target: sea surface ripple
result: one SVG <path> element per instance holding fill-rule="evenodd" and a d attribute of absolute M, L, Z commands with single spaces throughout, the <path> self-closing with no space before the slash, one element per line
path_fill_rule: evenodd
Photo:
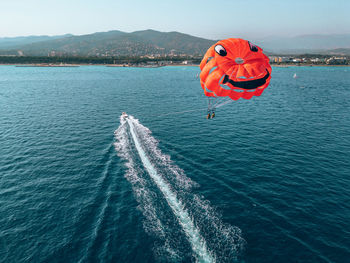
<path fill-rule="evenodd" d="M 179 211 L 187 211 L 183 220 L 193 221 L 192 230 L 197 228 L 208 247 L 209 261 L 270 262 L 348 262 L 350 255 L 350 67 L 303 67 L 273 68 L 271 84 L 260 97 L 233 102 L 218 109 L 214 120 L 205 120 L 206 109 L 178 114 L 171 113 L 205 108 L 207 102 L 196 76 L 200 70 L 196 67 L 128 68 L 96 66 L 83 66 L 75 68 L 47 68 L 0 66 L 0 262 L 186 262 L 198 260 L 190 245 L 192 241 L 183 233 L 175 214 L 137 156 L 132 141 L 127 144 L 129 156 L 121 155 L 115 132 L 120 126 L 120 115 L 123 110 L 140 121 L 139 129 L 150 130 L 152 137 L 139 137 L 152 166 L 161 171 L 169 184 L 167 190 L 174 194 L 184 205 Z M 226 233 L 230 241 L 222 246 L 213 243 Z M 149 138 L 158 141 L 151 152 L 147 147 Z M 141 181 L 135 182 L 130 179 L 131 168 Z M 237 249 L 229 250 L 227 244 L 237 245 Z M 145 188 L 137 188 L 135 183 L 144 183 Z M 130 160 L 136 161 L 131 167 Z"/>

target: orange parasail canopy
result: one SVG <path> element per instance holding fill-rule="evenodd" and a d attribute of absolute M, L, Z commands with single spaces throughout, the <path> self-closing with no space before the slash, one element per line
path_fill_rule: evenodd
<path fill-rule="evenodd" d="M 264 54 L 262 49 L 246 40 L 235 38 L 229 38 L 218 42 L 209 48 L 203 58 L 200 64 L 201 73 L 200 74 L 200 82 L 206 96 L 211 97 L 228 97 L 234 100 L 238 100 L 239 98 L 250 99 L 254 96 L 260 96 L 264 90 L 270 83 L 272 69 L 269 63 L 269 58 Z"/>

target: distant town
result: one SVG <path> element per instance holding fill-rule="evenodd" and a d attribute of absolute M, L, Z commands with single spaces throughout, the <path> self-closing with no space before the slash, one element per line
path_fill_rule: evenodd
<path fill-rule="evenodd" d="M 93 56 L 89 57 L 83 56 L 62 56 L 58 55 L 51 51 L 47 56 L 34 56 L 14 55 L 0 56 L 0 64 L 8 64 L 28 66 L 58 66 L 81 65 L 104 65 L 124 67 L 156 67 L 174 65 L 199 65 L 199 64 L 203 56 L 196 55 L 196 56 L 184 54 L 171 54 L 164 56 L 158 54 L 154 55 L 134 56 L 120 56 L 116 57 L 100 56 Z M 299 66 L 304 65 L 350 65 L 350 56 L 337 56 L 327 55 L 305 54 L 303 55 L 269 55 L 270 63 L 273 65 L 291 65 Z"/>
<path fill-rule="evenodd" d="M 305 54 L 307 55 L 289 56 L 283 56 L 273 55 L 269 56 L 271 65 L 272 64 L 280 64 L 303 65 L 307 64 L 314 65 L 349 65 L 350 59 L 350 57 L 346 56 L 342 56 L 322 55 L 315 55 Z"/>

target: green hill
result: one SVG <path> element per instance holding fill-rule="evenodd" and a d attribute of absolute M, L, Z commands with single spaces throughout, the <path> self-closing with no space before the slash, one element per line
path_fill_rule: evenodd
<path fill-rule="evenodd" d="M 12 49 L 6 49 L 0 50 L 0 54 L 21 54 L 29 56 L 45 56 L 49 55 L 72 56 L 138 56 L 149 55 L 160 56 L 174 54 L 203 55 L 205 52 L 215 41 L 196 37 L 177 32 L 162 32 L 151 30 L 146 30 L 129 33 L 118 31 L 110 31 L 78 36 L 68 36 L 50 40 L 46 40 L 18 46 Z"/>

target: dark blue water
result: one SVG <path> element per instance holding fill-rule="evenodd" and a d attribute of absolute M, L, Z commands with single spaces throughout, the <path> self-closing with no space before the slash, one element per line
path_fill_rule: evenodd
<path fill-rule="evenodd" d="M 234 102 L 218 109 L 215 120 L 205 120 L 206 110 L 170 115 L 163 115 L 174 112 L 205 108 L 206 102 L 196 75 L 200 70 L 196 67 L 132 68 L 112 68 L 100 66 L 90 66 L 74 68 L 20 68 L 12 66 L 0 66 L 0 262 L 193 262 L 203 260 L 198 251 L 202 248 L 210 260 L 220 262 L 348 262 L 350 256 L 350 69 L 346 67 L 303 67 L 273 68 L 271 84 L 259 98 Z M 143 153 L 157 174 L 166 182 L 168 188 L 158 184 L 151 178 L 143 159 Z M 132 126 L 119 122 L 122 110 L 133 116 Z M 173 194 L 182 205 L 177 211 L 172 208 L 166 190 Z M 190 236 L 197 232 L 201 246 L 196 247 Z M 138 151 L 132 132 L 143 150 Z M 182 215 L 189 215 L 185 224 L 180 220 Z M 295 72 L 299 79 L 292 78 Z"/>

